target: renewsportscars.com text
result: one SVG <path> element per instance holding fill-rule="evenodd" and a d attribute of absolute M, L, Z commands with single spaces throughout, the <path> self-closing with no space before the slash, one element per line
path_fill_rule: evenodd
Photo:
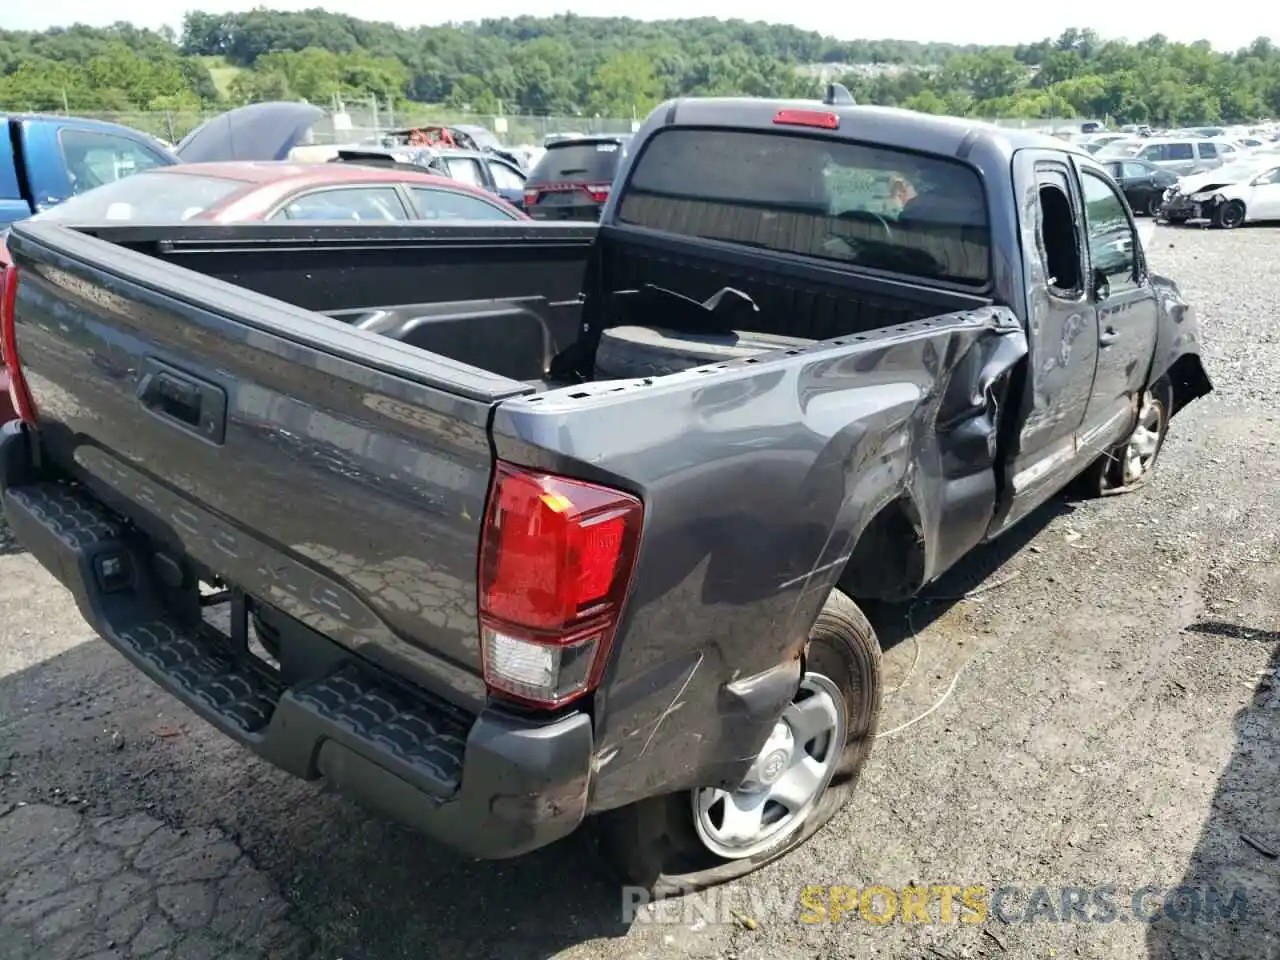
<path fill-rule="evenodd" d="M 921 885 L 811 885 L 798 889 L 778 886 L 722 887 L 655 902 L 642 887 L 622 888 L 622 918 L 625 923 L 730 924 L 749 918 L 790 921 L 810 925 L 844 923 L 903 924 L 981 924 L 993 920 L 1008 924 L 1092 924 L 1165 922 L 1184 923 L 1213 923 L 1244 920 L 1252 908 L 1243 890 L 1190 886 L 1167 888 L 1155 886 L 1126 887 L 1116 884 L 1086 886 L 954 884 Z"/>

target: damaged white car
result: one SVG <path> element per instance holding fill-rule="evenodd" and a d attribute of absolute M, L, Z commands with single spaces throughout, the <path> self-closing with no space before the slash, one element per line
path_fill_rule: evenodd
<path fill-rule="evenodd" d="M 1280 154 L 1265 158 L 1258 156 L 1211 171 L 1182 178 L 1177 186 L 1166 190 L 1160 216 L 1170 223 L 1185 223 L 1191 220 L 1207 220 L 1217 227 L 1229 229 L 1253 222 L 1280 220 Z"/>

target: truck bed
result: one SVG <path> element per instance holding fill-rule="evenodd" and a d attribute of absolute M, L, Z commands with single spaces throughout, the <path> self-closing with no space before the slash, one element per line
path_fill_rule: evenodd
<path fill-rule="evenodd" d="M 768 669 L 821 602 L 848 539 L 832 532 L 867 520 L 841 515 L 853 483 L 866 485 L 864 510 L 881 505 L 879 489 L 917 483 L 926 531 L 938 531 L 924 564 L 944 567 L 984 536 L 995 493 L 993 425 L 983 391 L 1026 352 L 1017 319 L 972 297 L 799 265 L 765 271 L 771 258 L 599 233 L 594 225 L 407 227 L 84 227 L 31 221 L 17 226 L 9 243 L 19 270 L 16 341 L 38 416 L 41 457 L 144 535 L 157 563 L 234 586 L 263 606 L 464 711 L 477 714 L 488 700 L 477 633 L 477 574 L 481 529 L 495 458 L 631 492 L 647 505 L 634 594 L 608 669 L 620 678 L 604 739 L 620 743 L 649 716 L 683 667 L 663 654 L 664 636 L 704 630 L 725 661 L 708 676 Z M 645 284 L 688 290 L 690 297 L 734 285 L 755 298 L 762 332 L 805 331 L 814 345 L 661 377 L 621 381 L 547 382 L 551 362 L 609 323 L 609 313 Z M 955 438 L 951 453 L 902 443 L 910 431 Z M 775 497 L 790 490 L 781 516 Z"/>

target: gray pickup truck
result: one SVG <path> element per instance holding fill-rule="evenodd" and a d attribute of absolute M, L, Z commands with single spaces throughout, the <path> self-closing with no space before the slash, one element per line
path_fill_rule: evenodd
<path fill-rule="evenodd" d="M 1076 479 L 1101 495 L 1146 482 L 1174 414 L 1212 388 L 1200 361 L 1196 319 L 1173 282 L 1152 274 L 1120 189 L 1087 154 L 1057 140 L 913 113 L 824 102 L 694 99 L 663 104 L 639 130 L 599 224 L 136 226 L 27 221 L 13 228 L 0 327 L 20 419 L 4 427 L 0 455 L 4 510 L 15 537 L 69 588 L 90 626 L 141 670 L 218 729 L 300 778 L 323 778 L 475 858 L 513 857 L 587 825 L 620 874 L 661 894 L 742 875 L 804 842 L 848 799 L 874 738 L 881 697 L 878 641 L 858 602 L 907 598 Z"/>

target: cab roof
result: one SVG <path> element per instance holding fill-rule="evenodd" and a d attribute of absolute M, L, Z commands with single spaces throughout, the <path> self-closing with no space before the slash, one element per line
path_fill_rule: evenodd
<path fill-rule="evenodd" d="M 1020 149 L 1037 148 L 1090 156 L 1082 147 L 1040 132 L 1007 128 L 983 121 L 926 114 L 900 108 L 874 106 L 831 104 L 810 100 L 781 100 L 725 97 L 670 100 L 655 111 L 647 124 L 663 126 L 694 126 L 768 130 L 776 132 L 787 130 L 819 132 L 824 136 L 935 154 L 966 157 L 979 142 L 998 153 L 1011 154 Z M 782 109 L 834 116 L 839 123 L 831 128 L 792 126 L 775 122 L 775 117 Z M 637 139 L 652 131 L 646 129 Z"/>

